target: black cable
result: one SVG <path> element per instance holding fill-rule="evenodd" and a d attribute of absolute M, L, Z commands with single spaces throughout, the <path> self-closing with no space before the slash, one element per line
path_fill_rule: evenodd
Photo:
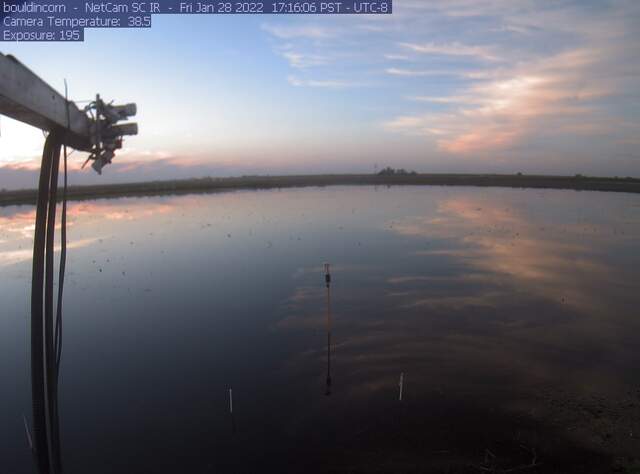
<path fill-rule="evenodd" d="M 45 275 L 45 343 L 47 378 L 47 387 L 49 434 L 49 453 L 52 473 L 60 473 L 60 454 L 57 397 L 57 358 L 56 337 L 54 330 L 55 317 L 53 309 L 54 293 L 54 250 L 58 179 L 62 134 L 54 131 L 56 138 L 52 151 L 51 172 L 51 183 L 49 191 L 49 201 L 45 260 L 46 264 Z"/>
<path fill-rule="evenodd" d="M 62 473 L 62 467 L 59 431 L 58 400 L 58 391 L 59 373 L 62 348 L 62 306 L 64 279 L 66 260 L 66 240 L 67 170 L 67 152 L 66 145 L 64 145 L 64 177 L 61 218 L 61 248 L 59 269 L 57 303 L 56 318 L 53 339 L 53 350 L 55 354 L 55 360 L 51 382 L 52 386 L 51 395 L 51 438 L 53 461 L 55 468 L 53 472 Z"/>
<path fill-rule="evenodd" d="M 56 379 L 59 371 L 62 349 L 62 301 L 64 285 L 64 281 L 66 262 L 66 250 L 67 246 L 66 227 L 67 199 L 67 148 L 64 144 L 64 172 L 61 219 L 61 246 L 59 270 L 58 285 L 57 310 L 56 316 L 55 335 L 56 361 Z"/>
<path fill-rule="evenodd" d="M 51 358 L 49 375 L 50 387 L 49 393 L 50 413 L 50 454 L 52 466 L 52 473 L 62 473 L 62 467 L 59 430 L 58 399 L 58 389 L 61 357 L 62 351 L 62 309 L 67 242 L 66 229 L 67 197 L 68 169 L 67 165 L 68 157 L 66 144 L 70 127 L 70 119 L 67 83 L 65 79 L 65 89 L 67 128 L 64 133 L 63 147 L 64 151 L 64 181 L 63 186 L 61 220 L 60 224 L 61 230 L 60 245 L 61 247 L 58 280 L 57 304 L 50 351 Z M 55 216 L 56 206 L 60 149 L 59 143 L 54 150 L 54 158 L 52 162 L 52 171 L 49 210 L 49 215 Z M 51 293 L 51 304 L 53 297 L 53 280 L 46 287 Z M 55 235 L 55 217 L 48 231 Z M 51 248 L 50 267 L 53 273 L 53 248 Z M 47 321 L 53 321 L 53 313 L 47 316 Z"/>
<path fill-rule="evenodd" d="M 65 140 L 63 147 L 64 153 L 64 177 L 62 203 L 61 222 L 61 246 L 58 285 L 57 305 L 54 342 L 56 353 L 56 385 L 57 387 L 62 349 L 62 302 L 66 261 L 66 249 L 67 245 L 66 230 L 67 192 L 67 181 L 68 177 L 67 162 L 68 157 L 66 142 L 69 140 Z M 70 117 L 67 82 L 65 78 L 64 84 L 65 89 L 66 111 L 67 127 L 65 139 L 68 137 L 68 133 L 70 129 Z"/>
<path fill-rule="evenodd" d="M 52 151 L 55 145 L 55 134 L 48 134 L 43 151 L 37 199 L 32 270 L 31 312 L 31 376 L 32 394 L 33 428 L 32 438 L 34 443 L 34 453 L 39 472 L 43 474 L 49 473 L 48 439 L 45 413 L 47 412 L 45 397 L 45 367 L 43 305 L 43 292 L 47 214 L 51 173 Z"/>
<path fill-rule="evenodd" d="M 67 99 L 67 130 L 57 128 L 47 133 L 43 151 L 37 199 L 32 274 L 31 309 L 31 370 L 33 421 L 32 447 L 39 474 L 61 474 L 62 470 L 60 451 L 58 404 L 58 389 L 59 373 L 62 349 L 62 303 L 66 262 L 67 239 L 66 232 L 67 192 L 68 169 L 67 164 L 67 135 L 70 127 L 69 104 Z M 61 148 L 64 144 L 64 183 L 62 197 L 61 228 L 61 248 L 58 280 L 56 312 L 54 318 L 54 247 L 59 165 Z M 67 85 L 65 80 L 65 98 L 67 95 Z"/>
<path fill-rule="evenodd" d="M 54 242 L 56 211 L 59 159 L 63 135 L 59 129 L 48 133 L 43 152 L 36 211 L 36 221 L 34 243 L 31 303 L 31 362 L 34 454 L 40 474 L 59 474 L 61 470 L 57 393 L 61 332 L 61 288 L 58 288 L 58 310 L 54 324 L 53 300 L 54 296 Z M 63 203 L 64 224 L 66 225 L 66 209 Z M 61 273 L 64 274 L 64 264 L 61 264 Z M 63 240 L 66 239 L 66 230 Z"/>
<path fill-rule="evenodd" d="M 47 372 L 48 380 L 52 382 L 55 378 L 55 364 L 56 358 L 55 354 L 54 339 L 53 285 L 54 277 L 54 245 L 56 212 L 59 162 L 60 154 L 60 142 L 55 142 L 52 153 L 48 209 L 46 235 L 45 260 L 45 333 L 47 337 L 45 339 L 45 346 L 47 365 Z M 51 394 L 53 384 L 49 382 L 48 392 Z"/>

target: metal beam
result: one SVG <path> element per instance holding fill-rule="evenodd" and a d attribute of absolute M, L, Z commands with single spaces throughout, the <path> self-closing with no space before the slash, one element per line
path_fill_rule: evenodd
<path fill-rule="evenodd" d="M 65 140 L 67 145 L 80 150 L 89 151 L 91 147 L 90 140 L 90 118 L 71 101 L 67 102 L 64 97 L 11 55 L 4 55 L 0 52 L 0 113 L 38 128 L 49 131 L 58 127 L 69 130 Z"/>

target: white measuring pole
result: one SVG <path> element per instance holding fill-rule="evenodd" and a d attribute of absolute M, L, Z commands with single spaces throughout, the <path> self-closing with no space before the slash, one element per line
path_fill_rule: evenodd
<path fill-rule="evenodd" d="M 403 391 L 404 375 L 403 371 L 400 376 L 399 387 L 399 401 L 402 401 Z"/>

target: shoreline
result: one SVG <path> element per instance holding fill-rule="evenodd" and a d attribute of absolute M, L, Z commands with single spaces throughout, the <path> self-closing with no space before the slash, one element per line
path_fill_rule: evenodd
<path fill-rule="evenodd" d="M 411 175 L 335 174 L 329 175 L 250 176 L 219 178 L 198 178 L 178 180 L 139 182 L 119 184 L 89 185 L 68 186 L 67 195 L 69 201 L 109 198 L 200 193 L 211 193 L 230 190 L 246 190 L 344 185 L 381 185 L 462 186 L 546 189 L 565 189 L 583 191 L 594 191 L 640 193 L 640 178 L 607 178 L 603 177 L 569 176 L 474 174 L 419 174 Z M 34 205 L 37 197 L 37 189 L 0 191 L 0 206 L 21 205 Z"/>

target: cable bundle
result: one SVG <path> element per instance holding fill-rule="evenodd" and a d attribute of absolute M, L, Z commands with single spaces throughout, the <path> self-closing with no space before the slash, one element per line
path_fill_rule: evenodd
<path fill-rule="evenodd" d="M 54 320 L 53 290 L 54 270 L 54 243 L 59 163 L 65 130 L 58 129 L 50 132 L 46 139 L 43 152 L 37 200 L 33 259 L 31 305 L 31 363 L 33 418 L 33 449 L 40 474 L 57 474 L 62 471 L 60 451 L 57 395 L 58 377 L 62 346 L 62 299 L 66 252 L 66 208 L 67 162 L 66 146 L 64 156 L 64 182 L 61 224 L 61 253 L 56 314 Z"/>

